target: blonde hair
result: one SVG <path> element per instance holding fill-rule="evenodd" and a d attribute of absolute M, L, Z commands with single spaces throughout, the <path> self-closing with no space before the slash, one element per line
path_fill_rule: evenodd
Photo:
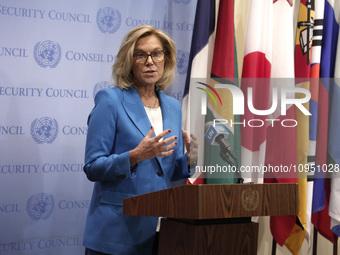
<path fill-rule="evenodd" d="M 126 89 L 133 86 L 134 78 L 132 71 L 132 67 L 134 59 L 133 56 L 136 43 L 139 39 L 151 35 L 155 35 L 161 42 L 165 53 L 164 72 L 162 76 L 157 83 L 156 89 L 164 90 L 171 84 L 174 79 L 175 74 L 176 58 L 176 50 L 174 41 L 167 35 L 162 31 L 158 29 L 151 26 L 140 26 L 130 31 L 125 37 L 122 42 L 114 64 L 112 68 L 112 76 L 115 81 L 115 85 L 122 89 Z"/>

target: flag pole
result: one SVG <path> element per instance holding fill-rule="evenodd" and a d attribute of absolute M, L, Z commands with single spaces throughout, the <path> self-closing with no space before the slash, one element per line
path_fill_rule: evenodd
<path fill-rule="evenodd" d="M 273 237 L 272 248 L 272 253 L 270 254 L 275 255 L 276 255 L 276 244 L 277 244 L 274 238 Z"/>
<path fill-rule="evenodd" d="M 338 251 L 337 253 L 338 249 L 338 240 L 336 240 L 336 241 L 333 245 L 333 255 L 338 255 Z"/>
<path fill-rule="evenodd" d="M 317 246 L 318 232 L 316 228 L 314 227 L 313 243 L 313 255 L 317 255 Z"/>

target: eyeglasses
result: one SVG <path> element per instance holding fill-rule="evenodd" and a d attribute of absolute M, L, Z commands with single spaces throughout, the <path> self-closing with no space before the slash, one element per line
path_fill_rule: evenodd
<path fill-rule="evenodd" d="M 148 54 L 144 52 L 137 52 L 133 55 L 136 61 L 136 63 L 145 63 L 150 55 L 154 63 L 162 62 L 164 60 L 165 52 L 164 50 L 158 50 L 160 51 L 155 51 L 149 54 Z"/>

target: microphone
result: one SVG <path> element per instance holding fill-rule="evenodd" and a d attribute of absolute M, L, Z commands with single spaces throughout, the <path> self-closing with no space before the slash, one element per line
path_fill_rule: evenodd
<path fill-rule="evenodd" d="M 233 151 L 232 150 L 230 145 L 227 140 L 229 133 L 226 127 L 222 124 L 217 124 L 212 122 L 212 121 L 208 121 L 210 122 L 205 123 L 205 137 L 209 142 L 212 145 L 219 145 L 220 147 L 220 154 L 219 154 L 221 158 L 232 166 L 236 166 L 236 170 L 238 168 L 237 163 L 237 158 Z M 243 179 L 240 174 L 241 173 L 237 172 L 238 182 L 239 183 L 243 183 Z M 229 155 L 234 159 L 235 163 L 230 159 L 228 155 Z"/>
<path fill-rule="evenodd" d="M 223 152 L 227 152 L 234 160 L 238 160 L 236 156 L 232 150 L 230 145 L 227 140 L 227 138 L 229 135 L 229 133 L 226 127 L 222 124 L 215 124 L 211 121 L 210 121 L 205 124 L 205 136 L 211 145 L 220 145 L 220 147 Z"/>

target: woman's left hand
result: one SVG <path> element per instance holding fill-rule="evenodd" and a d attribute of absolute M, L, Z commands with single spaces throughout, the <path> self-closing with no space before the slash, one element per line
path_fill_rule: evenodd
<path fill-rule="evenodd" d="M 189 167 L 194 165 L 195 164 L 196 164 L 198 152 L 198 146 L 197 137 L 191 133 L 190 138 L 188 134 L 184 129 L 182 132 L 182 133 L 188 155 L 188 163 Z"/>

